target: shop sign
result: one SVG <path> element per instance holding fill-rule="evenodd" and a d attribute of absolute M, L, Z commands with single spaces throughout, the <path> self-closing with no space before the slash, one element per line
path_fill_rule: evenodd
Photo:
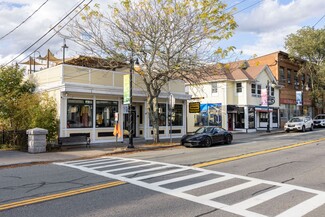
<path fill-rule="evenodd" d="M 200 102 L 190 102 L 189 105 L 189 113 L 200 113 Z"/>

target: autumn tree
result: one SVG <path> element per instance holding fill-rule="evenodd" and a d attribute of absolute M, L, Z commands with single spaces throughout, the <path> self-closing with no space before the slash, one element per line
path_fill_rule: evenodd
<path fill-rule="evenodd" d="M 311 27 L 304 27 L 296 32 L 287 36 L 285 40 L 285 47 L 288 52 L 290 57 L 297 60 L 298 59 L 304 61 L 299 61 L 301 66 L 300 73 L 305 72 L 307 73 L 310 79 L 311 87 L 311 94 L 312 104 L 314 108 L 323 109 L 325 106 L 324 98 L 325 94 L 325 33 L 325 29 L 315 29 Z"/>
<path fill-rule="evenodd" d="M 201 78 L 209 74 L 210 63 L 216 63 L 217 57 L 227 54 L 233 47 L 222 49 L 216 45 L 220 40 L 230 38 L 237 25 L 232 16 L 233 11 L 227 9 L 225 4 L 218 0 L 125 0 L 109 6 L 108 13 L 102 13 L 99 5 L 87 9 L 83 15 L 81 21 L 77 21 L 69 27 L 66 37 L 81 45 L 93 54 L 122 61 L 128 61 L 134 55 L 139 59 L 142 69 L 140 74 L 146 89 L 148 110 L 154 133 L 154 142 L 159 142 L 158 103 L 158 98 L 165 85 L 171 80 L 178 79 L 194 82 L 194 78 Z"/>

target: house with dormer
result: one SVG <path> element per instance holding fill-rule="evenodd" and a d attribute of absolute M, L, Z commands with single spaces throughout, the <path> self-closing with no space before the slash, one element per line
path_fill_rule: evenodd
<path fill-rule="evenodd" d="M 252 66 L 246 61 L 239 61 L 228 64 L 225 64 L 221 67 L 216 67 L 215 72 L 210 78 L 193 85 L 187 83 L 187 90 L 192 97 L 188 102 L 187 128 L 188 132 L 192 132 L 201 126 L 219 126 L 231 131 L 253 132 L 257 130 L 266 130 L 268 123 L 271 130 L 275 128 L 279 128 L 279 86 L 268 65 L 256 65 Z M 192 109 L 193 105 L 196 108 L 201 109 Z M 270 121 L 268 118 L 270 114 Z"/>

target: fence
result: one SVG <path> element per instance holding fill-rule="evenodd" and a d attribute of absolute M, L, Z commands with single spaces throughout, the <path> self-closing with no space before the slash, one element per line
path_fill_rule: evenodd
<path fill-rule="evenodd" d="M 28 135 L 26 134 L 26 130 L 10 131 L 6 131 L 2 130 L 1 132 L 0 130 L 0 144 L 6 144 L 12 146 L 20 147 L 23 149 L 27 149 L 28 145 Z"/>

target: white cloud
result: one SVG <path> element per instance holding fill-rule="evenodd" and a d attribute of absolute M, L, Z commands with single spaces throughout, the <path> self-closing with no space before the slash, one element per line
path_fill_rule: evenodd
<path fill-rule="evenodd" d="M 242 46 L 241 49 L 242 50 L 244 54 L 251 56 L 256 55 L 260 56 L 265 54 L 270 53 L 281 50 L 284 51 L 284 42 L 287 35 L 293 32 L 295 32 L 301 27 L 297 26 L 289 26 L 291 27 L 277 29 L 273 31 L 269 32 L 266 32 L 257 34 L 257 41 L 256 41 L 251 44 L 247 44 Z"/>
<path fill-rule="evenodd" d="M 277 29 L 282 28 L 298 25 L 307 20 L 314 17 L 320 17 L 324 15 L 325 1 L 323 0 L 312 0 L 314 1 L 306 0 L 294 0 L 287 4 L 280 4 L 280 1 L 274 0 L 264 0 L 261 4 L 253 9 L 248 13 L 239 13 L 236 19 L 239 26 L 238 31 L 245 31 L 259 33 L 266 32 L 270 32 Z"/>
<path fill-rule="evenodd" d="M 280 50 L 285 51 L 284 46 L 285 39 L 287 35 L 294 33 L 305 25 L 313 26 L 317 20 L 318 20 L 324 15 L 325 1 L 323 0 L 312 0 L 314 1 L 306 0 L 264 0 L 262 3 L 250 10 L 244 11 L 234 16 L 239 26 L 237 32 L 248 33 L 253 36 L 255 39 L 236 47 L 248 56 L 257 55 L 263 55 Z"/>
<path fill-rule="evenodd" d="M 70 1 L 64 0 L 49 0 L 45 5 L 28 20 L 16 30 L 0 41 L 0 64 L 4 64 L 11 60 L 32 44 L 43 35 L 71 10 L 81 2 L 81 0 Z M 0 2 L 0 38 L 16 27 L 29 16 L 47 0 L 6 0 Z M 45 44 L 42 48 L 38 49 L 44 57 L 46 53 L 47 49 L 49 49 L 58 56 L 62 56 L 62 48 L 61 48 L 63 41 L 60 37 L 56 36 Z M 55 33 L 52 30 L 47 36 L 34 46 L 27 52 L 17 59 L 19 61 L 26 57 L 50 37 Z M 94 0 L 91 4 L 99 3 L 104 7 L 110 0 Z M 68 43 L 70 53 L 75 54 L 72 50 L 75 45 L 71 44 L 71 47 Z M 86 4 L 90 0 L 85 0 L 82 5 Z"/>

